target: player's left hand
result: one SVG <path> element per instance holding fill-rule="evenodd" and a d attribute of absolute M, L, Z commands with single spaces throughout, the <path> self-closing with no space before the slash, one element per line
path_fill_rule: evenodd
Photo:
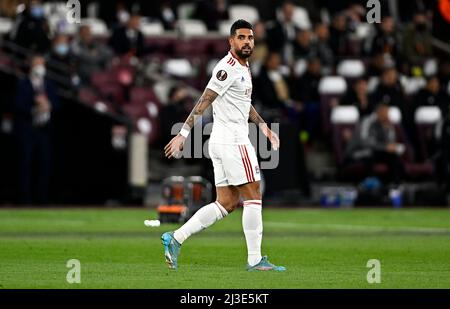
<path fill-rule="evenodd" d="M 269 130 L 269 134 L 268 137 L 271 143 L 274 150 L 278 150 L 280 146 L 280 142 L 279 138 L 277 134 L 271 130 Z"/>
<path fill-rule="evenodd" d="M 165 153 L 165 156 L 170 159 L 171 158 L 180 158 L 181 156 L 181 151 L 183 150 L 183 146 L 186 138 L 179 134 L 173 138 L 172 139 L 165 147 L 164 149 Z"/>
<path fill-rule="evenodd" d="M 277 151 L 280 146 L 280 141 L 278 135 L 267 127 L 268 126 L 265 126 L 261 129 L 263 129 L 263 132 L 270 141 L 273 149 Z"/>

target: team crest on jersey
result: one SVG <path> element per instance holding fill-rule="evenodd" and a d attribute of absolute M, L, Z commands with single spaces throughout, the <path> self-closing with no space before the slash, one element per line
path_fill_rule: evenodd
<path fill-rule="evenodd" d="M 227 73 L 223 70 L 221 70 L 217 72 L 216 77 L 219 81 L 224 81 L 227 77 Z"/>
<path fill-rule="evenodd" d="M 259 166 L 255 166 L 255 173 L 257 174 L 261 173 L 260 172 Z"/>

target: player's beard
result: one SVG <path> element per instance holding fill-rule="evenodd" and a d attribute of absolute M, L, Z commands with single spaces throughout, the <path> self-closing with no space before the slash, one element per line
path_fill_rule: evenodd
<path fill-rule="evenodd" d="M 239 49 L 236 50 L 236 55 L 242 59 L 246 59 L 250 57 L 253 51 L 253 49 L 248 46 L 244 46 L 243 48 Z M 248 47 L 248 51 L 244 51 L 244 47 Z"/>

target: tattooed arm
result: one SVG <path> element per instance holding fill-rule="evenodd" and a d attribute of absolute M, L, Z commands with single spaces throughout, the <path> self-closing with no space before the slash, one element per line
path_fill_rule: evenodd
<path fill-rule="evenodd" d="M 208 88 L 206 88 L 204 92 L 194 107 L 184 124 L 182 129 L 189 131 L 192 129 L 198 119 L 203 113 L 212 103 L 216 98 L 218 95 L 217 93 L 213 91 Z"/>
<path fill-rule="evenodd" d="M 179 154 L 183 147 L 185 141 L 190 131 L 194 126 L 196 122 L 203 113 L 212 103 L 218 95 L 217 93 L 207 88 L 206 88 L 202 95 L 199 99 L 184 124 L 179 134 L 172 139 L 165 147 L 164 149 L 166 157 L 169 158 L 175 157 Z"/>
<path fill-rule="evenodd" d="M 263 133 L 270 141 L 275 151 L 279 148 L 280 142 L 279 138 L 277 134 L 271 130 L 269 128 L 266 123 L 258 113 L 255 108 L 251 105 L 249 114 L 249 118 L 253 123 L 257 124 L 260 129 L 261 129 Z"/>

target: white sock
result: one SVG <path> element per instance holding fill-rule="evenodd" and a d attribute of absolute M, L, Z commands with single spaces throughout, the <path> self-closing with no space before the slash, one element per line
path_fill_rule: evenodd
<path fill-rule="evenodd" d="M 225 208 L 216 201 L 201 208 L 182 226 L 174 232 L 174 238 L 181 244 L 188 238 L 192 235 L 210 226 L 225 217 L 228 213 Z"/>
<path fill-rule="evenodd" d="M 243 212 L 242 223 L 247 245 L 248 255 L 248 264 L 251 266 L 255 265 L 260 262 L 261 258 L 261 248 L 263 228 L 262 217 L 262 200 L 248 200 L 244 201 L 243 208 Z"/>

